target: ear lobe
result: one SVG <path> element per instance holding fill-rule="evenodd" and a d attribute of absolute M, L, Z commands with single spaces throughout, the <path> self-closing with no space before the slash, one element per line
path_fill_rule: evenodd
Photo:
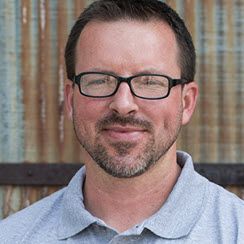
<path fill-rule="evenodd" d="M 73 118 L 73 105 L 72 107 L 73 99 L 73 86 L 71 81 L 69 80 L 68 79 L 65 83 L 64 93 L 65 99 L 65 107 L 66 113 L 69 119 L 72 120 Z"/>
<path fill-rule="evenodd" d="M 192 116 L 195 109 L 198 95 L 198 86 L 196 82 L 194 81 L 186 84 L 185 84 L 183 89 L 182 96 L 183 113 L 182 120 L 182 125 L 183 125 L 187 124 L 190 120 Z"/>

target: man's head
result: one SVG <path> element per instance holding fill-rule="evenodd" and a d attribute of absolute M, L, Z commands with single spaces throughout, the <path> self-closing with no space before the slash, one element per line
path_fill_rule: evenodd
<path fill-rule="evenodd" d="M 76 76 L 75 80 L 77 85 L 73 86 L 71 82 L 67 82 L 65 91 L 66 95 L 66 101 L 69 117 L 73 120 L 75 132 L 80 143 L 88 153 L 84 160 L 88 168 L 95 163 L 112 176 L 126 178 L 141 175 L 167 155 L 171 155 L 169 162 L 175 157 L 175 142 L 182 125 L 188 122 L 194 110 L 197 92 L 196 84 L 192 81 L 194 74 L 194 60 L 193 64 L 193 70 L 188 74 L 181 69 L 184 62 L 179 62 L 179 44 L 172 26 L 175 21 L 181 21 L 175 13 L 165 5 L 161 11 L 169 12 L 167 16 L 171 15 L 172 22 L 169 26 L 168 22 L 154 16 L 151 8 L 150 12 L 147 8 L 154 3 L 156 12 L 157 1 L 105 1 L 95 3 L 100 6 L 104 6 L 125 4 L 127 11 L 137 13 L 137 19 L 127 16 L 119 18 L 112 12 L 113 19 L 92 18 L 82 29 L 73 27 L 66 49 L 66 63 L 71 72 L 67 71 L 69 80 Z M 145 9 L 151 13 L 151 17 L 139 18 L 139 12 Z M 95 7 L 95 11 L 86 10 L 85 15 L 90 16 L 89 11 L 100 16 L 100 12 Z M 132 3 L 138 5 L 136 11 L 134 6 L 126 6 Z M 67 50 L 73 50 L 73 60 Z M 115 11 L 112 7 L 109 11 Z M 114 93 L 107 92 L 114 90 Z M 76 34 L 76 38 L 71 37 Z"/>
<path fill-rule="evenodd" d="M 195 51 L 191 36 L 188 31 L 184 23 L 177 13 L 164 3 L 160 1 L 156 0 L 101 0 L 93 3 L 79 16 L 70 33 L 65 52 L 65 56 L 67 75 L 68 79 L 73 80 L 75 73 L 76 51 L 77 42 L 81 33 L 87 24 L 93 21 L 110 22 L 121 20 L 133 20 L 145 22 L 152 20 L 159 20 L 164 22 L 170 26 L 175 35 L 177 43 L 179 49 L 178 58 L 179 65 L 181 69 L 181 78 L 183 78 L 190 82 L 194 80 L 195 70 Z"/>

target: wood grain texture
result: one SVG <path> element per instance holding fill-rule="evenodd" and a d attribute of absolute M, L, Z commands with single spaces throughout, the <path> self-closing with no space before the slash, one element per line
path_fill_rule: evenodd
<path fill-rule="evenodd" d="M 0 185 L 15 185 L 20 186 L 24 185 L 31 186 L 46 186 L 67 185 L 71 179 L 75 174 L 83 165 L 78 163 L 65 163 L 67 164 L 59 163 L 46 164 L 42 163 L 23 163 L 21 164 L 17 163 L 13 164 L 3 163 L 0 166 Z M 213 164 L 209 163 L 207 164 L 195 163 L 195 167 L 196 171 L 211 181 L 223 186 L 237 186 L 241 187 L 244 186 L 244 164 L 231 164 L 224 163 Z"/>

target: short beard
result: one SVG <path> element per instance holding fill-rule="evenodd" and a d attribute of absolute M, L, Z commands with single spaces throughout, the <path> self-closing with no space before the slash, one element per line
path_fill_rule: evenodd
<path fill-rule="evenodd" d="M 132 178 L 141 175 L 153 166 L 162 156 L 166 154 L 169 149 L 175 142 L 179 132 L 180 128 L 177 123 L 177 128 L 173 131 L 171 131 L 169 138 L 160 141 L 160 145 L 157 147 L 155 141 L 153 130 L 153 126 L 147 121 L 134 118 L 134 116 L 123 117 L 114 113 L 111 114 L 97 122 L 96 127 L 96 136 L 94 145 L 89 144 L 89 142 L 84 136 L 79 133 L 79 123 L 75 112 L 74 115 L 74 128 L 77 138 L 81 144 L 89 154 L 94 161 L 106 172 L 110 175 L 119 178 Z M 109 155 L 109 154 L 106 148 L 100 141 L 100 132 L 107 126 L 118 124 L 124 126 L 129 125 L 136 126 L 140 128 L 145 129 L 150 136 L 149 140 L 147 142 L 140 151 L 136 157 L 131 156 L 130 153 L 136 145 L 132 142 L 123 142 L 115 143 L 111 144 L 117 155 Z"/>
<path fill-rule="evenodd" d="M 117 154 L 116 156 L 112 156 L 108 155 L 106 148 L 101 144 L 97 144 L 92 154 L 94 161 L 103 169 L 109 174 L 115 177 L 120 178 L 130 178 L 138 176 L 142 174 L 148 170 L 151 166 L 155 164 L 156 161 L 154 157 L 155 153 L 154 154 L 154 149 L 152 150 L 154 144 L 154 140 L 151 140 L 145 147 L 140 154 L 135 157 L 130 156 L 130 150 L 133 150 L 133 143 L 117 143 L 112 145 L 115 150 L 116 150 Z"/>

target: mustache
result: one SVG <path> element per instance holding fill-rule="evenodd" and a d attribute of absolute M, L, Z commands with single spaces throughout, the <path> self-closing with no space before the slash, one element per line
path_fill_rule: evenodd
<path fill-rule="evenodd" d="M 145 130 L 152 131 L 153 131 L 153 127 L 151 123 L 145 120 L 139 118 L 135 118 L 135 116 L 133 115 L 126 116 L 122 116 L 116 113 L 113 113 L 106 116 L 97 122 L 96 127 L 98 131 L 100 131 L 109 126 L 117 124 L 118 125 L 125 126 L 129 125 L 141 128 Z"/>

